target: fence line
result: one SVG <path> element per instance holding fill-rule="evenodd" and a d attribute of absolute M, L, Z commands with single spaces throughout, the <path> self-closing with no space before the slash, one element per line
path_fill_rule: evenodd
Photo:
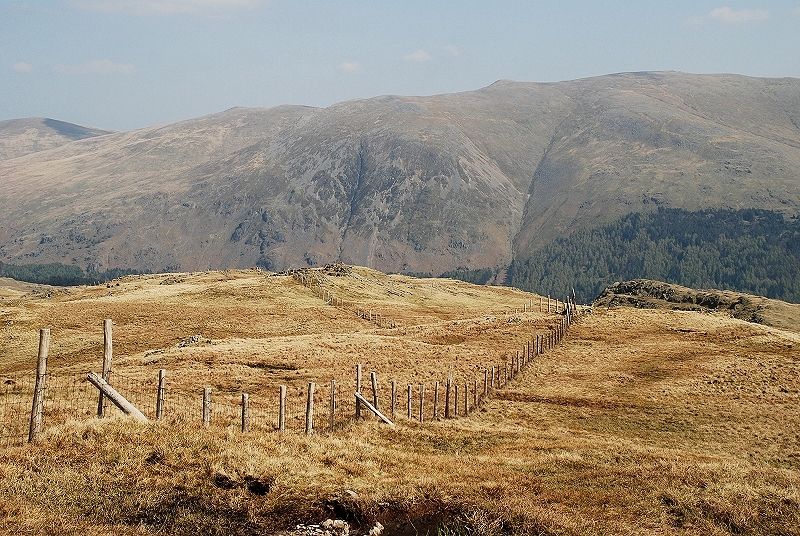
<path fill-rule="evenodd" d="M 372 323 L 381 328 L 394 328 L 398 326 L 395 321 L 378 312 L 371 309 L 365 309 L 359 306 L 358 302 L 343 299 L 330 291 L 321 287 L 323 282 L 322 278 L 308 270 L 291 271 L 291 276 L 296 280 L 308 288 L 318 297 L 331 306 L 346 309 L 350 309 L 355 315 Z"/>
<path fill-rule="evenodd" d="M 196 390 L 180 389 L 171 385 L 169 372 L 162 369 L 153 372 L 152 380 L 144 380 L 113 369 L 110 321 L 104 322 L 105 348 L 103 359 L 103 375 L 111 386 L 150 419 L 186 426 L 217 428 L 236 428 L 244 432 L 290 431 L 295 432 L 334 431 L 356 420 L 372 418 L 351 393 L 358 392 L 376 408 L 396 422 L 421 422 L 467 417 L 484 404 L 493 394 L 518 378 L 536 357 L 549 351 L 562 340 L 578 317 L 579 310 L 572 297 L 567 297 L 561 305 L 560 321 L 543 333 L 535 331 L 522 346 L 510 348 L 496 361 L 477 367 L 471 376 L 455 377 L 449 375 L 441 381 L 410 381 L 401 386 L 394 377 L 381 384 L 378 371 L 369 371 L 369 382 L 364 382 L 362 366 L 357 364 L 351 383 L 345 378 L 336 378 L 327 383 L 310 382 L 306 388 L 282 385 L 266 396 L 208 387 Z M 45 368 L 35 373 L 2 378 L 0 386 L 0 446 L 20 445 L 33 440 L 44 427 L 62 424 L 70 420 L 123 414 L 86 381 L 86 374 L 46 370 L 46 351 L 49 344 L 49 330 L 42 330 L 40 337 L 40 363 Z M 397 392 L 405 387 L 406 393 Z"/>

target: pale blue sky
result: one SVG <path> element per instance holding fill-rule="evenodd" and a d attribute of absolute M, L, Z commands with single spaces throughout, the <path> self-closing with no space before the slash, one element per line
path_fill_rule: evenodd
<path fill-rule="evenodd" d="M 107 129 L 130 129 L 208 114 L 235 106 L 271 106 L 285 103 L 323 106 L 342 100 L 386 94 L 428 94 L 476 89 L 499 79 L 554 81 L 622 71 L 677 70 L 692 72 L 730 72 L 759 76 L 800 76 L 800 0 L 748 2 L 663 1 L 547 2 L 521 1 L 444 1 L 132 0 L 0 0 L 0 119 L 30 116 L 45 116 Z"/>

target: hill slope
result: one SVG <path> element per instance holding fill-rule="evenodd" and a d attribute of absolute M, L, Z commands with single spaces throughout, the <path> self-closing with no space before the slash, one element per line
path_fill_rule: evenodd
<path fill-rule="evenodd" d="M 95 129 L 47 118 L 25 118 L 0 121 L 0 161 L 6 160 L 57 147 L 72 141 L 108 134 L 108 131 Z"/>
<path fill-rule="evenodd" d="M 485 359 L 505 359 L 534 332 L 545 332 L 558 316 L 534 312 L 503 314 L 506 305 L 519 306 L 532 297 L 515 289 L 477 286 L 443 279 L 413 279 L 355 267 L 346 274 L 324 277 L 323 288 L 398 318 L 399 328 L 382 330 L 342 308 L 332 307 L 291 277 L 244 271 L 124 277 L 112 286 L 72 288 L 50 296 L 36 292 L 1 302 L 0 396 L 15 392 L 5 378 L 30 377 L 36 354 L 36 329 L 49 324 L 53 334 L 44 435 L 33 445 L 0 449 L 0 525 L 14 527 L 14 534 L 280 534 L 300 523 L 317 523 L 331 516 L 349 520 L 355 534 L 365 534 L 377 519 L 387 527 L 385 534 L 605 534 L 800 535 L 800 363 L 797 352 L 800 334 L 699 311 L 651 310 L 620 307 L 583 316 L 560 345 L 535 359 L 519 379 L 498 390 L 467 419 L 407 420 L 402 395 L 394 429 L 372 421 L 344 424 L 332 433 L 325 432 L 327 391 L 317 399 L 316 433 L 308 438 L 296 427 L 282 434 L 261 427 L 241 434 L 235 411 L 225 411 L 225 396 L 250 391 L 252 409 L 277 406 L 278 383 L 289 385 L 290 409 L 302 411 L 301 387 L 314 380 L 322 391 L 335 370 L 343 404 L 352 397 L 354 364 L 378 371 L 382 408 L 389 408 L 389 380 L 397 379 L 403 396 L 406 384 L 439 380 L 451 372 L 457 380 L 481 379 Z M 67 372 L 81 378 L 101 365 L 103 340 L 100 321 L 107 316 L 115 320 L 113 384 L 151 415 L 158 368 L 168 369 L 165 420 L 142 425 L 116 418 L 96 420 L 97 391 L 82 389 L 88 397 L 62 406 L 52 401 Z M 201 387 L 213 386 L 214 411 L 209 429 L 199 425 Z M 184 421 L 173 393 L 183 386 L 189 394 Z M 25 396 L 21 421 L 26 431 L 30 397 Z M 65 423 L 53 422 L 62 410 L 77 418 Z M 186 345 L 183 337 L 200 333 L 205 338 Z"/>
<path fill-rule="evenodd" d="M 648 280 L 634 280 L 614 284 L 606 288 L 594 302 L 594 306 L 605 307 L 624 306 L 709 312 L 719 311 L 728 313 L 735 318 L 793 331 L 800 333 L 800 305 L 772 299 L 730 291 L 714 290 L 697 290 L 663 282 Z"/>
<path fill-rule="evenodd" d="M 5 195 L 0 198 L 0 260 L 19 262 L 65 262 L 100 270 L 112 267 L 146 269 L 262 266 L 275 269 L 304 264 L 320 264 L 338 259 L 391 271 L 439 273 L 456 268 L 502 267 L 575 230 L 611 222 L 628 213 L 669 206 L 694 211 L 707 208 L 757 208 L 793 215 L 800 212 L 800 80 L 672 73 L 631 73 L 550 84 L 499 82 L 477 91 L 427 97 L 383 97 L 342 103 L 323 109 L 287 106 L 269 109 L 237 109 L 169 126 L 103 136 L 0 163 Z"/>

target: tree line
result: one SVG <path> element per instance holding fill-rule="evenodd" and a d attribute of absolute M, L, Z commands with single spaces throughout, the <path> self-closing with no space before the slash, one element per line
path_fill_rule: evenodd
<path fill-rule="evenodd" d="M 91 285 L 105 282 L 122 276 L 141 272 L 135 270 L 121 269 L 112 269 L 100 272 L 96 271 L 90 271 L 84 272 L 79 266 L 56 263 L 42 264 L 14 264 L 0 262 L 0 277 L 6 277 L 25 282 L 62 286 Z"/>
<path fill-rule="evenodd" d="M 566 238 L 557 239 L 528 258 L 513 261 L 508 271 L 507 282 L 515 287 L 560 295 L 568 293 L 573 285 L 581 300 L 591 302 L 609 283 L 638 278 L 654 279 L 696 288 L 713 288 L 733 290 L 800 303 L 800 219 L 783 217 L 780 213 L 757 209 L 688 211 L 680 209 L 661 208 L 653 213 L 632 213 L 608 225 L 593 229 L 579 231 Z"/>

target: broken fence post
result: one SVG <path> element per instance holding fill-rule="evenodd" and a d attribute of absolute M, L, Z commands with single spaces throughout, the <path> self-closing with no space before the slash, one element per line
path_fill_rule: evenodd
<path fill-rule="evenodd" d="M 142 413 L 142 412 L 126 399 L 103 379 L 100 375 L 92 372 L 87 375 L 87 379 L 90 383 L 103 392 L 106 398 L 107 398 L 124 413 L 141 422 L 147 422 L 148 420 Z"/>
<path fill-rule="evenodd" d="M 383 422 L 394 427 L 394 423 L 380 412 L 380 411 L 373 407 L 371 403 L 364 398 L 360 393 L 356 392 L 354 395 L 356 399 L 361 401 L 363 405 L 375 415 Z"/>

